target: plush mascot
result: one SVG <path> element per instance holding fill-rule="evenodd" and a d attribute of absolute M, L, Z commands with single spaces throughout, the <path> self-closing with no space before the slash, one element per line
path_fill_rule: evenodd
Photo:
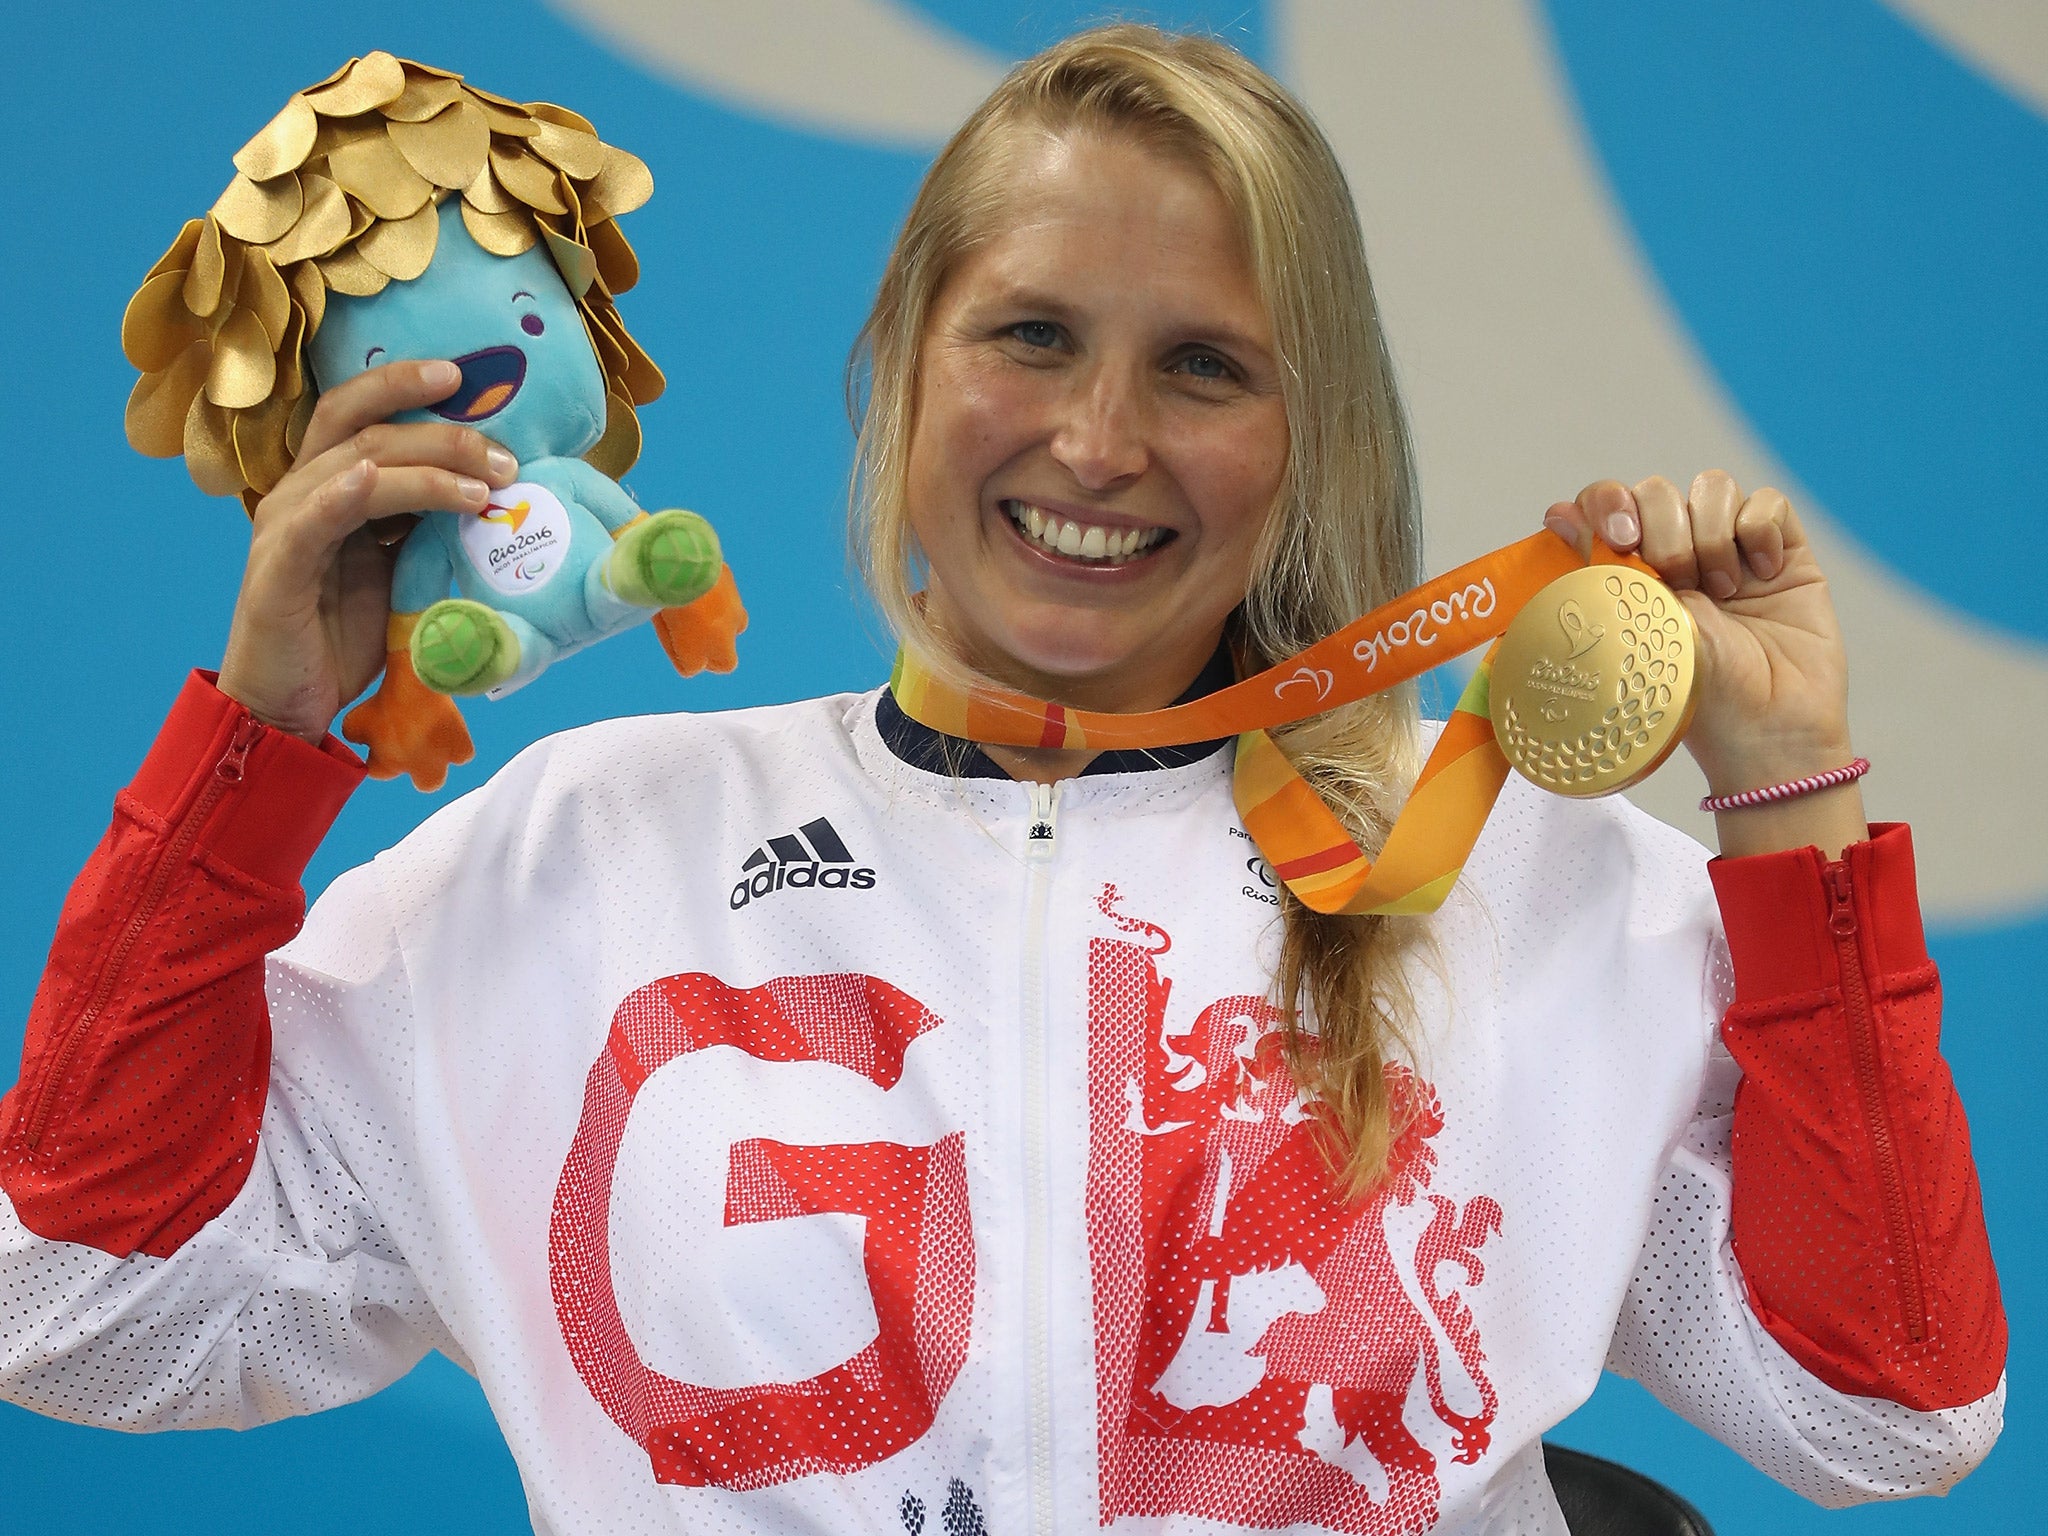
<path fill-rule="evenodd" d="M 586 119 L 548 103 L 519 104 L 467 85 L 460 76 L 374 52 L 297 96 L 234 157 L 238 173 L 206 218 L 189 222 L 128 306 L 123 351 L 142 374 L 126 410 L 129 441 L 147 455 L 183 458 L 200 488 L 254 505 L 289 469 L 319 390 L 392 360 L 453 359 L 463 379 L 448 399 L 398 419 L 446 419 L 476 426 L 518 457 L 521 477 L 479 515 L 430 512 L 407 532 L 394 572 L 386 670 L 377 692 L 345 717 L 344 735 L 370 748 L 369 772 L 435 789 L 474 749 L 451 695 L 510 692 L 565 655 L 650 617 L 678 672 L 731 671 L 745 615 L 709 524 L 689 511 L 642 512 L 617 480 L 640 451 L 636 407 L 661 393 L 663 376 L 623 327 L 613 300 L 637 280 L 637 259 L 614 221 L 651 195 L 652 178 L 638 159 L 601 141 Z"/>

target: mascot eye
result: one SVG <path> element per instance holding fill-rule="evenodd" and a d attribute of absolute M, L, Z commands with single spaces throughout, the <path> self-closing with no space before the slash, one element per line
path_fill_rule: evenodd
<path fill-rule="evenodd" d="M 539 315 L 530 313 L 522 317 L 520 323 L 523 331 L 530 336 L 538 336 L 544 333 L 545 327 L 543 320 Z"/>
<path fill-rule="evenodd" d="M 364 367 L 368 368 L 374 364 L 376 358 L 386 350 L 381 347 L 371 347 L 365 355 Z"/>

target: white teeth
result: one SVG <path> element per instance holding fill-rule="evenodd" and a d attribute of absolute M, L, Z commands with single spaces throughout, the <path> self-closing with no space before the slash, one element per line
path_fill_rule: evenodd
<path fill-rule="evenodd" d="M 1003 502 L 1001 508 L 1024 535 L 1043 548 L 1077 559 L 1110 564 L 1121 564 L 1162 541 L 1169 531 L 1162 528 L 1136 528 L 1116 531 L 1100 525 L 1088 526 L 1044 513 L 1041 509 L 1028 503 L 1012 500 Z"/>

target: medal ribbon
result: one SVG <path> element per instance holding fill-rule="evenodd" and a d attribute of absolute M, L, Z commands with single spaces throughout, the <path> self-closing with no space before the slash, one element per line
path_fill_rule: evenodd
<path fill-rule="evenodd" d="M 1064 750 L 1143 749 L 1236 735 L 1232 793 L 1241 819 L 1268 864 L 1299 900 L 1320 914 L 1419 914 L 1436 910 L 1453 887 L 1510 768 L 1494 737 L 1489 706 L 1491 648 L 1446 722 L 1377 860 L 1369 858 L 1282 752 L 1268 730 L 1368 697 L 1498 637 L 1522 606 L 1548 583 L 1586 563 L 1561 539 L 1542 531 L 1435 578 L 1274 666 L 1197 700 L 1159 710 L 1123 714 L 1077 710 L 986 685 L 964 688 L 944 680 L 907 649 L 899 651 L 889 685 L 902 712 L 933 730 L 985 744 Z M 1593 563 L 1650 567 L 1596 543 Z"/>

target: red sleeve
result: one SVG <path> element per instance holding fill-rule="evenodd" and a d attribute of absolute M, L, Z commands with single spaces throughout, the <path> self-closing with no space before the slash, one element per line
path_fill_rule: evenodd
<path fill-rule="evenodd" d="M 24 1226 L 44 1237 L 90 1245 L 110 1253 L 167 1256 L 230 1203 L 248 1177 L 265 1100 L 270 1040 L 263 985 L 265 956 L 296 933 L 304 917 L 303 869 L 364 770 L 331 736 L 320 748 L 266 727 L 196 673 L 187 683 L 137 776 L 116 799 L 112 824 L 69 893 L 28 1023 L 21 1076 L 0 1106 L 0 1181 Z"/>
<path fill-rule="evenodd" d="M 1994 1391 L 2003 1369 L 2007 1334 L 1962 1107 L 1939 1049 L 1940 989 L 1920 925 L 1910 831 L 1888 824 L 1829 864 L 1812 848 L 1711 864 L 1735 969 L 1736 995 L 1722 1033 L 1743 1074 L 1734 1108 L 1732 1234 L 1753 1309 L 1770 1333 L 1805 1369 L 1833 1389 L 1926 1411 L 1971 1403 Z"/>

